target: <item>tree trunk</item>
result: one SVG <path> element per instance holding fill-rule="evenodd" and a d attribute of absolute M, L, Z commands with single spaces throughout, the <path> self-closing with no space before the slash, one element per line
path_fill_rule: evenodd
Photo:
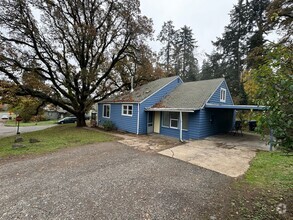
<path fill-rule="evenodd" d="M 77 119 L 77 123 L 76 127 L 86 127 L 87 126 L 85 120 L 85 113 L 79 113 L 76 115 Z"/>

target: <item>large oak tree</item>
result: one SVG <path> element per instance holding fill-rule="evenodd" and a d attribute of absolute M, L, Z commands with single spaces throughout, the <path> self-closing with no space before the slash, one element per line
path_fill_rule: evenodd
<path fill-rule="evenodd" d="M 151 20 L 140 14 L 140 0 L 0 0 L 0 78 L 8 78 L 18 86 L 18 95 L 29 95 L 61 107 L 77 117 L 77 126 L 85 126 L 85 112 L 91 108 L 93 104 L 122 89 L 125 85 L 122 79 L 124 73 L 119 73 L 115 67 L 131 57 L 135 57 L 147 38 L 152 34 L 152 25 Z M 24 83 L 23 75 L 34 74 L 44 86 L 34 86 Z M 51 87 L 51 89 L 41 89 Z"/>

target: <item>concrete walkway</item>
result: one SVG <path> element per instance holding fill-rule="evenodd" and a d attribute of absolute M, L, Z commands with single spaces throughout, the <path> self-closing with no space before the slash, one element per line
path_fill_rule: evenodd
<path fill-rule="evenodd" d="M 182 145 L 161 151 L 160 154 L 181 160 L 224 174 L 231 177 L 238 177 L 244 174 L 248 170 L 250 161 L 255 157 L 256 151 L 261 150 L 266 150 L 269 148 L 264 141 L 261 141 L 259 136 L 250 134 L 244 134 L 244 136 L 222 135 L 215 136 L 202 140 L 192 141 Z"/>

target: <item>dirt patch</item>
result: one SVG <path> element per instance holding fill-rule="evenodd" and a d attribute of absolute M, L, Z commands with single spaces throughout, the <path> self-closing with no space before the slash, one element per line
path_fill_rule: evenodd
<path fill-rule="evenodd" d="M 86 129 L 93 130 L 110 134 L 119 138 L 118 142 L 124 144 L 137 150 L 139 150 L 145 152 L 152 152 L 150 153 L 158 152 L 184 144 L 184 143 L 181 142 L 176 138 L 169 137 L 153 133 L 154 134 L 144 135 L 139 135 L 118 131 L 106 131 L 98 127 L 94 128 L 87 127 Z"/>
<path fill-rule="evenodd" d="M 251 185 L 242 182 L 243 183 L 234 183 L 227 195 L 227 202 L 224 208 L 223 213 L 226 219 L 240 219 L 247 220 L 254 219 L 277 220 L 282 220 L 293 219 L 293 211 L 292 207 L 293 201 L 293 195 L 292 190 L 268 189 L 253 187 Z M 241 179 L 237 180 L 241 182 Z"/>
<path fill-rule="evenodd" d="M 125 135 L 125 134 L 121 135 L 119 134 L 118 136 L 123 138 L 124 139 L 117 141 L 119 142 L 126 145 L 134 148 L 135 149 L 146 152 L 158 152 L 167 149 L 182 145 L 182 143 L 176 139 L 163 136 L 155 134 L 149 135 L 128 135 L 130 134 Z"/>

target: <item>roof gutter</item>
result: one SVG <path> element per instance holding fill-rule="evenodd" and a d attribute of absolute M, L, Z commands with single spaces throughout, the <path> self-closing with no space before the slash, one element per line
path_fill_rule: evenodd
<path fill-rule="evenodd" d="M 267 106 L 251 105 L 234 105 L 218 104 L 206 103 L 205 108 L 223 109 L 227 109 L 240 110 L 249 110 L 264 111 L 269 109 L 269 107 Z"/>
<path fill-rule="evenodd" d="M 197 110 L 198 110 L 200 109 L 190 108 L 145 108 L 145 111 L 150 111 L 165 112 L 193 112 Z"/>

